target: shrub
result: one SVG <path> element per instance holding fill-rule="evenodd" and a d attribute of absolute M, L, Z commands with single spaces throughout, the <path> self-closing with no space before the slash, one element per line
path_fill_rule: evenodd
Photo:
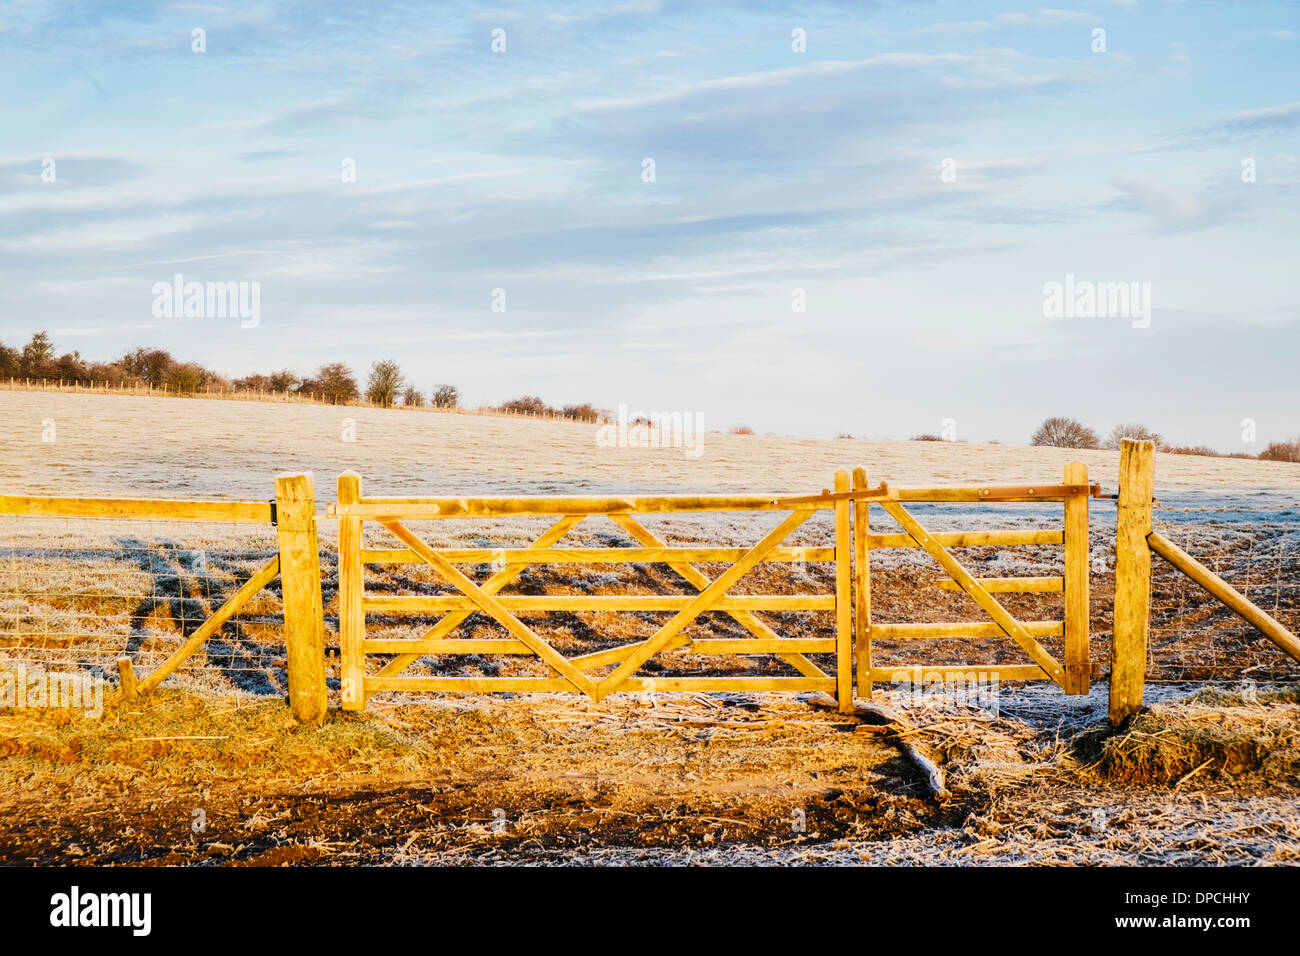
<path fill-rule="evenodd" d="M 1071 418 L 1056 415 L 1045 420 L 1031 438 L 1030 444 L 1036 446 L 1045 446 L 1084 449 L 1097 449 L 1100 444 L 1099 436 L 1091 429 Z"/>
<path fill-rule="evenodd" d="M 1258 456 L 1260 460 L 1290 462 L 1295 463 L 1300 462 L 1300 437 L 1287 441 L 1270 443 Z"/>
<path fill-rule="evenodd" d="M 583 404 L 565 406 L 560 413 L 564 418 L 582 422 L 595 423 L 600 420 L 601 415 L 599 410 L 589 403 L 581 403 Z"/>
<path fill-rule="evenodd" d="M 751 435 L 755 434 L 753 429 L 746 425 L 736 425 L 730 431 L 730 433 L 736 435 Z"/>
<path fill-rule="evenodd" d="M 510 400 L 502 404 L 501 409 L 507 411 L 523 414 L 536 415 L 554 414 L 554 410 L 539 397 L 526 395 L 519 398 Z"/>

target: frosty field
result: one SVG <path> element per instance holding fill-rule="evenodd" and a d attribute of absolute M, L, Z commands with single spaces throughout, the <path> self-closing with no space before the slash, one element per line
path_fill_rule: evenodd
<path fill-rule="evenodd" d="M 269 588 L 186 665 L 143 710 L 113 703 L 99 721 L 0 708 L 0 861 L 425 863 L 518 862 L 1295 862 L 1299 857 L 1294 661 L 1168 570 L 1156 569 L 1149 662 L 1151 726 L 1101 742 L 1113 583 L 1113 502 L 1091 503 L 1093 694 L 1070 699 L 1051 686 L 1005 685 L 998 714 L 881 691 L 880 698 L 915 709 L 954 781 L 952 803 L 935 807 L 892 749 L 792 697 L 661 695 L 648 702 L 623 694 L 599 705 L 559 694 L 523 698 L 378 696 L 360 717 L 337 713 L 318 730 L 292 733 L 281 703 L 285 688 L 277 587 Z M 313 471 L 321 515 L 340 471 L 358 470 L 370 495 L 477 495 L 821 491 L 838 468 L 866 467 L 870 481 L 902 485 L 1059 483 L 1066 462 L 1082 460 L 1106 492 L 1114 492 L 1118 453 L 991 445 L 705 434 L 698 458 L 674 448 L 601 448 L 596 426 L 417 411 L 0 391 L 0 494 L 269 499 L 277 473 Z M 273 527 L 0 517 L 0 667 L 70 668 L 114 682 L 113 660 L 128 653 L 147 674 L 276 549 Z M 1161 455 L 1156 463 L 1157 525 L 1293 629 L 1300 625 L 1300 467 L 1284 463 Z M 976 620 L 981 614 L 964 594 L 938 589 L 942 574 L 921 551 L 900 549 L 872 554 L 873 620 L 905 622 Z M 560 565 L 532 569 L 518 582 L 523 594 L 681 594 L 684 582 L 662 565 L 595 569 Z M 603 649 L 644 636 L 662 615 L 587 612 L 531 616 L 529 622 L 565 655 Z M 1059 505 L 918 505 L 932 530 L 1060 527 Z M 877 643 L 880 664 L 1023 662 L 1010 641 L 953 639 Z M 770 514 L 645 519 L 671 545 L 753 543 L 778 520 Z M 520 546 L 537 537 L 547 520 L 421 522 L 418 529 L 440 547 Z M 961 560 L 986 577 L 1060 574 L 1060 547 L 962 548 Z M 747 593 L 824 593 L 835 586 L 830 564 L 756 568 L 745 580 Z M 414 674 L 545 675 L 535 658 L 468 655 L 421 661 Z M 779 660 L 666 653 L 656 663 L 663 674 L 787 673 Z M 199 780 L 222 827 L 206 838 L 178 837 L 143 806 L 185 806 Z M 441 586 L 430 570 L 413 564 L 370 571 L 368 589 L 427 594 Z M 334 522 L 320 518 L 327 645 L 338 644 Z M 790 637 L 832 636 L 832 613 L 804 610 L 769 615 Z M 123 809 L 115 822 L 52 812 L 36 785 L 71 802 L 110 800 Z M 1024 620 L 1060 617 L 1060 594 L 1007 595 L 1007 608 Z M 609 547 L 628 543 L 606 519 L 590 519 L 565 545 Z M 416 637 L 435 616 L 371 622 L 376 636 Z M 824 544 L 831 529 L 826 513 L 801 528 L 793 544 Z M 697 623 L 713 637 L 737 636 L 737 625 L 716 613 Z M 464 625 L 465 637 L 499 637 L 499 628 L 476 614 Z M 1167 752 L 1142 749 L 1151 732 L 1181 743 Z M 812 820 L 806 831 L 790 831 L 794 810 Z M 395 814 L 402 828 L 375 824 L 377 811 Z M 490 826 L 502 807 L 512 822 L 504 832 Z M 113 838 L 127 819 L 136 838 Z M 1059 657 L 1060 638 L 1043 641 Z"/>

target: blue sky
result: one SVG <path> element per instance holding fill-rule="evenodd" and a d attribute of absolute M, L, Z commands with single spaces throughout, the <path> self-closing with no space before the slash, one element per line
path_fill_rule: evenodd
<path fill-rule="evenodd" d="M 137 344 L 159 345 L 232 375 L 345 360 L 362 374 L 374 359 L 395 355 L 418 386 L 455 382 L 470 405 L 536 392 L 551 402 L 700 413 L 709 427 L 901 439 L 954 420 L 958 438 L 1022 443 L 1046 414 L 1072 414 L 1104 432 L 1118 422 L 1143 421 L 1176 442 L 1242 450 L 1241 419 L 1256 419 L 1260 442 L 1300 434 L 1300 3 L 1101 2 L 1058 8 L 970 3 L 630 3 L 608 4 L 2 3 L 0 15 L 0 338 L 12 345 L 47 327 L 61 347 L 104 359 Z M 261 283 L 261 324 L 246 330 L 230 318 L 155 319 L 151 287 L 180 271 L 188 280 Z M 1151 282 L 1153 305 L 1149 328 L 1122 318 L 1045 318 L 1043 285 L 1070 274 L 1081 280 Z M 193 29 L 206 31 L 206 53 L 192 52 Z M 42 182 L 42 160 L 53 157 L 58 177 Z M 1255 182 L 1242 182 L 1242 160 L 1255 160 Z M 505 289 L 505 312 L 492 311 L 493 289 Z M 356 182 L 343 182 L 343 160 L 355 160 Z M 495 29 L 505 30 L 505 52 L 491 49 Z"/>

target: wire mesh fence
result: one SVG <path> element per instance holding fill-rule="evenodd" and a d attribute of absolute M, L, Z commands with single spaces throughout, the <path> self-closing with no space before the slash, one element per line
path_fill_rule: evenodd
<path fill-rule="evenodd" d="M 1300 631 L 1300 508 L 1300 504 L 1259 507 L 1155 508 L 1153 528 L 1192 556 L 1291 631 Z M 1277 679 L 1294 674 L 1294 662 L 1250 625 L 1165 560 L 1153 554 L 1148 674 L 1155 678 L 1176 680 Z"/>
<path fill-rule="evenodd" d="M 130 656 L 138 673 L 147 675 L 163 662 L 277 551 L 276 528 L 163 520 L 41 517 L 0 517 L 0 658 L 50 670 L 80 670 L 111 680 L 116 676 L 116 659 Z M 260 592 L 191 657 L 173 677 L 216 689 L 233 687 L 260 693 L 283 692 L 285 686 L 283 624 L 278 580 Z"/>

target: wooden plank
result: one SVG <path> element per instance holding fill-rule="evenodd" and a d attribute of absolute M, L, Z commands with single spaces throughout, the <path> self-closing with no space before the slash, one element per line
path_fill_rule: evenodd
<path fill-rule="evenodd" d="M 1042 593 L 1061 592 L 1065 590 L 1064 577 L 1039 577 L 974 578 L 988 593 Z M 945 590 L 958 591 L 962 589 L 958 583 L 952 580 L 942 580 L 938 588 Z"/>
<path fill-rule="evenodd" d="M 367 653 L 381 654 L 418 653 L 422 655 L 486 654 L 533 655 L 532 649 L 521 641 L 506 639 L 445 639 L 435 640 L 370 638 L 365 641 L 364 647 Z M 704 655 L 748 655 L 834 653 L 836 649 L 835 639 L 799 638 L 758 639 L 736 638 L 684 640 L 681 645 L 689 652 Z M 586 655 L 568 659 L 576 665 L 581 661 L 583 671 L 597 666 L 608 666 L 623 660 L 639 644 L 630 644 L 598 653 L 605 656 Z"/>
<path fill-rule="evenodd" d="M 1065 632 L 1064 663 L 1066 678 L 1064 689 L 1067 694 L 1088 695 L 1090 687 L 1090 659 L 1089 636 L 1090 614 L 1089 583 L 1089 500 L 1087 495 L 1080 494 L 1066 499 L 1064 505 L 1064 575 L 1063 579 Z M 1067 484 L 1088 485 L 1088 467 L 1077 461 L 1066 465 L 1063 478 Z"/>
<path fill-rule="evenodd" d="M 637 541 L 642 544 L 660 548 L 665 544 L 631 515 L 611 515 L 611 519 Z M 743 627 L 758 638 L 772 640 L 777 639 L 778 635 L 760 619 L 744 610 L 728 610 L 729 615 Z M 669 566 L 699 591 L 708 587 L 712 579 L 684 562 L 679 560 L 670 562 Z M 818 678 L 826 676 L 816 665 L 800 654 L 783 654 L 781 658 L 805 676 Z M 812 549 L 782 549 L 792 553 L 804 552 Z M 831 552 L 829 560 L 834 560 L 834 549 L 819 549 Z M 732 560 L 739 560 L 743 555 L 743 551 Z"/>
<path fill-rule="evenodd" d="M 983 532 L 932 532 L 931 537 L 938 545 L 945 548 L 962 547 L 1062 545 L 1065 537 L 1063 530 L 996 530 Z M 909 534 L 901 533 L 869 535 L 868 544 L 870 549 L 883 548 L 920 547 Z"/>
<path fill-rule="evenodd" d="M 367 638 L 362 647 L 367 654 L 417 654 L 421 656 L 431 655 L 482 654 L 533 654 L 533 649 L 522 641 L 507 639 L 391 639 Z"/>
<path fill-rule="evenodd" d="M 869 501 L 856 501 L 853 506 L 854 640 L 855 647 L 857 695 L 869 699 L 872 695 L 871 672 L 871 616 L 869 555 Z M 853 487 L 858 490 L 868 488 L 866 470 L 857 467 L 853 473 Z"/>
<path fill-rule="evenodd" d="M 834 653 L 837 649 L 835 639 L 800 638 L 756 639 L 694 639 L 685 646 L 690 653 L 709 655 L 722 655 L 733 654 L 746 655 L 792 653 Z"/>
<path fill-rule="evenodd" d="M 526 555 L 533 550 L 545 550 L 560 540 L 585 518 L 581 515 L 567 515 L 562 517 L 536 540 L 531 548 L 522 550 L 522 555 Z M 506 567 L 495 573 L 484 583 L 483 590 L 489 594 L 495 594 L 518 578 L 531 563 L 525 556 L 517 562 L 508 562 Z M 434 640 L 446 637 L 458 627 L 471 615 L 472 611 L 458 611 L 448 615 L 424 635 L 425 640 Z M 419 658 L 416 654 L 401 656 L 380 669 L 378 676 L 383 677 L 395 676 Z M 411 554 L 409 549 L 402 549 Z"/>
<path fill-rule="evenodd" d="M 1121 445 L 1116 531 L 1116 558 L 1112 662 L 1109 692 L 1109 718 L 1116 727 L 1141 708 L 1143 701 L 1149 618 L 1150 588 L 1150 551 L 1147 539 L 1151 531 L 1152 503 L 1154 488 L 1154 447 L 1152 442 L 1125 440 Z"/>
<path fill-rule="evenodd" d="M 873 641 L 899 639 L 1001 638 L 1007 636 L 998 624 L 990 622 L 922 623 L 903 623 L 885 624 L 874 622 L 871 627 Z M 1059 621 L 1020 622 L 1027 632 L 1033 637 L 1062 636 L 1064 632 L 1064 623 Z"/>
<path fill-rule="evenodd" d="M 342 710 L 355 711 L 364 707 L 367 694 L 366 685 L 364 646 L 365 637 L 364 588 L 364 570 L 360 558 L 362 539 L 362 518 L 341 518 L 338 524 L 338 587 L 341 704 Z M 339 502 L 359 501 L 361 491 L 361 477 L 354 471 L 346 471 L 338 477 L 337 492 Z"/>
<path fill-rule="evenodd" d="M 723 596 L 730 587 L 756 565 L 764 555 L 781 542 L 812 515 L 813 511 L 799 510 L 788 516 L 743 557 L 715 580 L 624 661 L 598 685 L 596 699 L 600 699 L 615 689 L 682 630 Z"/>
<path fill-rule="evenodd" d="M 1282 624 L 1197 560 L 1157 532 L 1153 531 L 1146 537 L 1150 548 L 1227 606 L 1231 610 L 1260 631 L 1294 659 L 1300 660 L 1300 640 Z"/>
<path fill-rule="evenodd" d="M 976 501 L 999 502 L 1060 501 L 1072 496 L 1091 493 L 1092 489 L 1085 484 L 1070 483 L 1059 485 L 1046 484 L 1038 485 L 911 488 L 897 489 L 897 500 L 905 502 L 959 502 Z"/>
<path fill-rule="evenodd" d="M 530 646 L 539 657 L 572 683 L 572 686 L 599 700 L 597 685 L 512 614 L 493 596 L 485 591 L 425 544 L 398 521 L 383 518 L 382 524 L 411 549 L 419 554 L 462 592 L 473 599 L 478 608 L 495 619 L 517 638 Z"/>
<path fill-rule="evenodd" d="M 933 680 L 971 679 L 986 680 L 996 679 L 1000 681 L 1019 680 L 1045 680 L 1051 678 L 1040 666 L 1032 665 L 971 664 L 962 665 L 907 667 L 872 667 L 871 676 L 874 681 L 893 683 L 907 682 L 922 683 Z"/>
<path fill-rule="evenodd" d="M 1024 627 L 1011 616 L 974 578 L 953 556 L 935 543 L 929 534 L 901 504 L 885 501 L 880 504 L 963 588 L 980 607 L 1041 667 L 1059 684 L 1064 680 L 1064 669 L 1033 638 Z"/>
<path fill-rule="evenodd" d="M 583 514 L 706 512 L 711 511 L 817 511 L 821 506 L 815 503 L 793 506 L 780 505 L 781 495 L 730 495 L 680 496 L 556 497 L 405 498 L 370 498 L 358 503 L 338 502 L 331 514 L 338 517 L 357 516 L 366 518 L 435 519 L 458 517 L 498 517 L 530 514 L 549 515 Z"/>
<path fill-rule="evenodd" d="M 453 564 L 607 564 L 640 563 L 690 564 L 697 563 L 733 563 L 745 554 L 744 548 L 700 548 L 663 546 L 638 548 L 570 548 L 434 549 Z M 763 560 L 773 563 L 834 562 L 834 548 L 783 548 L 775 550 Z M 405 564 L 422 563 L 422 559 L 408 549 L 362 549 L 362 561 L 366 564 Z M 609 516 L 615 520 L 632 516 L 617 514 Z"/>
<path fill-rule="evenodd" d="M 204 521 L 271 524 L 271 505 L 269 501 L 234 500 L 230 501 L 66 497 L 16 496 L 0 495 L 0 514 L 35 516 Z"/>
<path fill-rule="evenodd" d="M 545 595 L 504 595 L 497 598 L 501 606 L 514 611 L 546 612 L 551 611 L 630 612 L 635 611 L 677 611 L 686 607 L 694 598 L 690 595 L 578 595 L 549 594 Z M 363 605 L 365 612 L 379 614 L 421 614 L 435 612 L 479 610 L 479 605 L 471 598 L 459 595 L 403 595 L 387 596 L 375 595 L 364 598 Z M 720 612 L 818 610 L 833 610 L 836 606 L 836 596 L 828 594 L 800 595 L 729 595 L 718 600 L 710 610 Z"/>
<path fill-rule="evenodd" d="M 276 477 L 277 521 L 289 705 L 297 720 L 304 723 L 318 723 L 324 719 L 328 707 L 324 665 L 324 629 L 313 477 L 308 474 L 284 475 Z"/>
<path fill-rule="evenodd" d="M 690 692 L 713 693 L 799 692 L 834 693 L 835 678 L 779 677 L 631 677 L 622 680 L 614 692 Z M 459 693 L 540 693 L 571 692 L 573 688 L 567 680 L 559 678 L 403 677 L 371 677 L 367 683 L 371 692 L 393 691 Z"/>
<path fill-rule="evenodd" d="M 138 682 L 138 691 L 141 695 L 150 693 L 154 689 L 194 653 L 255 595 L 274 579 L 279 572 L 280 559 L 277 554 L 265 564 L 183 643 L 181 647 L 149 676 Z"/>
<path fill-rule="evenodd" d="M 853 708 L 853 636 L 852 607 L 852 566 L 851 501 L 841 498 L 835 504 L 836 593 L 835 597 L 836 619 L 836 672 L 837 686 L 836 695 L 840 713 L 851 713 Z M 838 495 L 850 491 L 850 474 L 840 469 L 834 476 L 834 490 Z"/>

